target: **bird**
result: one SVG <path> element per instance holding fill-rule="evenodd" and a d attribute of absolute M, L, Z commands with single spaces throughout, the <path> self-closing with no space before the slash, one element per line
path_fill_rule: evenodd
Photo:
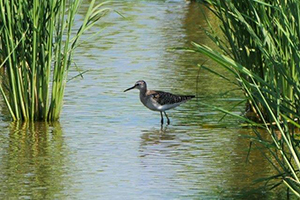
<path fill-rule="evenodd" d="M 165 111 L 174 108 L 187 101 L 195 97 L 195 95 L 177 95 L 170 93 L 162 91 L 150 90 L 147 89 L 147 85 L 145 81 L 143 80 L 139 80 L 133 86 L 129 88 L 124 90 L 124 92 L 126 92 L 133 89 L 138 89 L 140 92 L 140 100 L 144 106 L 153 111 L 159 111 L 161 116 L 161 124 L 162 126 L 164 121 L 163 114 L 164 113 L 167 119 L 167 124 L 169 125 L 170 124 L 170 120 L 168 116 Z"/>

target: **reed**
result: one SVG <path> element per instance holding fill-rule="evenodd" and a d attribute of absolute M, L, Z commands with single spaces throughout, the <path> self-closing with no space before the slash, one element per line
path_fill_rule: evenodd
<path fill-rule="evenodd" d="M 1 93 L 13 120 L 36 121 L 34 120 L 51 121 L 58 120 L 62 109 L 63 99 L 66 82 L 74 51 L 82 34 L 91 27 L 110 10 L 106 8 L 102 8 L 103 4 L 96 4 L 95 0 L 91 0 L 90 5 L 83 21 L 77 32 L 72 29 L 76 14 L 81 4 L 81 0 L 14 0 L 10 1 L 4 0 L 0 0 L 0 7 L 1 11 L 0 18 L 0 54 L 3 61 L 0 65 L 0 69 L 4 67 L 5 71 L 2 75 L 3 83 L 0 87 Z"/>
<path fill-rule="evenodd" d="M 192 51 L 201 53 L 216 61 L 220 66 L 226 68 L 236 79 L 235 85 L 243 91 L 247 100 L 247 111 L 255 113 L 256 118 L 251 120 L 245 119 L 253 125 L 257 125 L 256 122 L 262 123 L 266 131 L 262 132 L 255 129 L 256 137 L 252 140 L 264 146 L 269 150 L 271 156 L 266 156 L 278 173 L 275 177 L 277 182 L 273 184 L 270 188 L 274 188 L 284 182 L 288 189 L 300 198 L 300 166 L 299 137 L 295 131 L 300 127 L 299 123 L 300 117 L 300 89 L 299 85 L 300 77 L 300 53 L 299 49 L 300 45 L 300 2 L 297 0 L 278 0 L 274 1 L 270 0 L 251 0 L 239 1 L 229 0 L 227 1 L 219 0 L 206 1 L 209 9 L 217 16 L 220 21 L 220 26 L 223 32 L 223 36 L 219 38 L 212 27 L 207 32 L 208 36 L 216 43 L 220 50 L 214 50 L 206 46 L 193 43 L 193 47 Z M 203 67 L 231 82 L 232 80 L 219 73 L 214 71 L 208 67 Z M 267 132 L 269 137 L 264 136 Z"/>

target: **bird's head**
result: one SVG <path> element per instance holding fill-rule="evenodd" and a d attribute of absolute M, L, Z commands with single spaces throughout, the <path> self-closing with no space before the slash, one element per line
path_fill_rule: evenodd
<path fill-rule="evenodd" d="M 124 92 L 128 91 L 132 89 L 136 89 L 134 88 L 141 90 L 145 90 L 147 87 L 146 82 L 144 80 L 140 80 L 136 82 L 135 85 L 125 90 L 124 91 Z"/>

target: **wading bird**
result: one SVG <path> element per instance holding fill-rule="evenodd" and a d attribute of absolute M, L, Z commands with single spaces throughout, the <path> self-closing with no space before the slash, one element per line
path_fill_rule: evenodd
<path fill-rule="evenodd" d="M 135 85 L 123 91 L 125 92 L 132 89 L 138 89 L 140 92 L 140 100 L 144 105 L 145 106 L 151 110 L 155 111 L 159 111 L 161 115 L 161 123 L 162 125 L 164 120 L 163 118 L 163 114 L 161 113 L 164 113 L 167 119 L 167 124 L 170 124 L 170 121 L 165 111 L 174 108 L 187 101 L 195 97 L 194 95 L 176 95 L 166 92 L 161 91 L 147 90 L 147 85 L 145 81 L 141 80 L 140 80 L 135 83 Z"/>

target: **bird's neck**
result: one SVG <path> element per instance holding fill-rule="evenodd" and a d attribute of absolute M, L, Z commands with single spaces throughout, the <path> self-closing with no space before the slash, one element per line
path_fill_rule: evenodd
<path fill-rule="evenodd" d="M 143 88 L 141 89 L 140 90 L 140 96 L 146 97 L 144 96 L 146 96 L 147 88 Z"/>

